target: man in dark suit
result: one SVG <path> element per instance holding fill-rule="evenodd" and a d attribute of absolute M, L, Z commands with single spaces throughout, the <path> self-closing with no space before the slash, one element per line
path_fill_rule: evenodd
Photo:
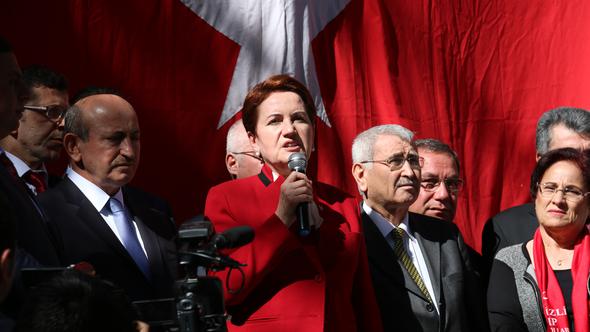
<path fill-rule="evenodd" d="M 471 264 L 467 248 L 456 226 L 450 222 L 408 212 L 409 207 L 416 199 L 419 193 L 422 161 L 412 144 L 413 132 L 397 125 L 384 125 L 371 128 L 355 137 L 352 148 L 353 162 L 352 171 L 363 198 L 362 209 L 363 229 L 366 241 L 369 264 L 376 296 L 380 307 L 383 326 L 386 331 L 486 331 L 487 322 L 477 276 Z"/>
<path fill-rule="evenodd" d="M 58 242 L 47 226 L 45 217 L 35 197 L 26 187 L 19 178 L 13 165 L 0 147 L 0 190 L 7 198 L 14 209 L 17 220 L 17 267 L 29 267 L 42 265 L 49 266 L 56 266 L 60 265 L 58 246 Z M 23 80 L 20 69 L 8 43 L 0 37 L 0 138 L 4 138 L 18 128 L 23 111 L 23 105 L 28 97 L 28 90 Z"/>
<path fill-rule="evenodd" d="M 24 111 L 19 123 L 18 128 L 0 140 L 0 145 L 5 151 L 9 159 L 15 167 L 17 174 L 34 194 L 45 191 L 50 184 L 55 184 L 56 177 L 50 178 L 44 164 L 58 159 L 62 148 L 63 130 L 63 117 L 68 107 L 68 101 L 67 82 L 64 76 L 50 69 L 39 66 L 31 66 L 23 70 L 23 78 L 29 90 L 29 97 L 24 106 Z"/>
<path fill-rule="evenodd" d="M 560 107 L 544 113 L 539 120 L 536 129 L 536 159 L 539 160 L 542 155 L 551 150 L 568 147 L 583 149 L 590 148 L 590 111 L 582 109 L 567 107 Z M 525 242 L 531 239 L 538 226 L 533 203 L 526 203 L 501 212 L 487 221 L 483 231 L 482 240 L 482 254 L 485 268 L 488 274 L 495 254 L 502 248 Z"/>
<path fill-rule="evenodd" d="M 176 267 L 176 261 L 174 240 L 176 232 L 169 207 L 164 201 L 148 193 L 126 186 L 134 176 L 138 165 L 140 154 L 139 128 L 136 114 L 133 108 L 125 99 L 113 94 L 97 94 L 84 97 L 68 110 L 65 119 L 64 148 L 70 159 L 69 167 L 66 172 L 67 177 L 54 187 L 38 197 L 64 240 L 64 263 L 88 262 L 93 265 L 98 275 L 122 287 L 133 300 L 171 296 Z"/>

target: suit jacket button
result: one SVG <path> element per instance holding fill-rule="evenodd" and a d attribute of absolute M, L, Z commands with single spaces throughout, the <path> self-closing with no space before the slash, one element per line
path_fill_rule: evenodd
<path fill-rule="evenodd" d="M 315 281 L 319 283 L 323 281 L 323 278 L 321 274 L 317 274 L 314 278 Z"/>
<path fill-rule="evenodd" d="M 428 303 L 426 306 L 427 311 L 430 312 L 434 311 L 434 307 L 432 303 Z"/>

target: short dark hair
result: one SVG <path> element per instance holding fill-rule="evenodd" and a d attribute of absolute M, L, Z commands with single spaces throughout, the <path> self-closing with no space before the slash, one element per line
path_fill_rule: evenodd
<path fill-rule="evenodd" d="M 123 95 L 121 95 L 119 91 L 114 88 L 110 87 L 89 86 L 82 89 L 75 93 L 71 100 L 72 105 L 76 103 L 80 100 L 90 96 L 102 94 L 109 94 L 116 95 L 120 97 L 125 99 Z"/>
<path fill-rule="evenodd" d="M 546 171 L 554 164 L 560 161 L 569 161 L 576 165 L 581 171 L 583 177 L 586 190 L 590 190 L 590 149 L 581 150 L 572 148 L 561 148 L 559 149 L 552 150 L 542 155 L 542 156 L 537 163 L 531 176 L 530 190 L 532 198 L 536 199 L 538 191 L 538 185 Z"/>
<path fill-rule="evenodd" d="M 126 332 L 136 331 L 134 322 L 137 318 L 137 314 L 123 291 L 108 282 L 75 270 L 67 270 L 49 281 L 32 288 L 16 326 L 16 331 L 41 332 L 107 331 Z"/>
<path fill-rule="evenodd" d="M 258 106 L 274 92 L 291 92 L 296 93 L 300 97 L 304 104 L 306 112 L 312 124 L 315 125 L 314 118 L 315 120 L 316 108 L 313 99 L 308 89 L 300 82 L 294 78 L 288 75 L 276 75 L 270 77 L 254 86 L 248 93 L 243 103 L 242 112 L 242 118 L 246 132 L 256 133 L 256 124 L 258 117 Z"/>
<path fill-rule="evenodd" d="M 0 37 L 0 53 L 10 53 L 12 52 L 12 48 L 10 44 L 6 39 L 1 36 Z"/>
<path fill-rule="evenodd" d="M 536 131 L 536 150 L 537 154 L 541 155 L 547 152 L 551 143 L 552 128 L 561 124 L 570 130 L 580 135 L 590 139 L 590 111 L 584 109 L 571 107 L 559 107 L 544 113 L 538 121 Z"/>
<path fill-rule="evenodd" d="M 436 139 L 430 138 L 424 139 L 418 139 L 413 142 L 416 149 L 423 149 L 430 152 L 439 153 L 443 153 L 449 155 L 452 159 L 455 164 L 457 171 L 460 172 L 460 163 L 457 155 L 455 151 L 448 145 Z"/>
<path fill-rule="evenodd" d="M 29 89 L 35 87 L 45 87 L 56 90 L 62 92 L 66 92 L 68 88 L 68 83 L 65 77 L 61 74 L 53 70 L 43 66 L 39 65 L 32 65 L 23 69 L 23 79 L 25 83 Z"/>

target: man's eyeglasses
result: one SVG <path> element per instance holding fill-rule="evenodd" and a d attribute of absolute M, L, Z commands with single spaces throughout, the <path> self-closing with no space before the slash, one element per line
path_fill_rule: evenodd
<path fill-rule="evenodd" d="M 263 162 L 263 159 L 259 156 L 257 155 L 255 151 L 243 151 L 241 152 L 230 152 L 231 154 L 238 155 L 245 155 L 253 158 L 259 160 L 257 161 Z"/>
<path fill-rule="evenodd" d="M 557 192 L 561 191 L 563 194 L 563 198 L 568 201 L 573 202 L 578 202 L 586 196 L 590 195 L 590 192 L 584 192 L 580 189 L 575 187 L 566 187 L 562 189 L 558 189 L 557 183 L 538 183 L 539 191 L 542 197 L 547 198 L 552 198 Z"/>
<path fill-rule="evenodd" d="M 438 178 L 431 178 L 429 179 L 423 179 L 421 182 L 421 186 L 424 190 L 428 192 L 432 192 L 436 191 L 443 182 L 449 193 L 454 194 L 458 193 L 462 189 L 463 185 L 463 179 L 453 178 L 440 179 Z"/>
<path fill-rule="evenodd" d="M 67 111 L 68 108 L 63 106 L 58 105 L 46 106 L 42 106 L 24 105 L 24 109 L 30 110 L 45 115 L 48 119 L 56 122 L 62 119 Z"/>
<path fill-rule="evenodd" d="M 395 155 L 388 159 L 384 160 L 369 160 L 359 162 L 361 163 L 379 163 L 388 166 L 392 172 L 399 169 L 403 167 L 404 163 L 407 161 L 409 165 L 412 169 L 419 169 L 423 167 L 424 163 L 424 159 L 415 154 L 408 154 L 407 156 L 401 155 Z"/>

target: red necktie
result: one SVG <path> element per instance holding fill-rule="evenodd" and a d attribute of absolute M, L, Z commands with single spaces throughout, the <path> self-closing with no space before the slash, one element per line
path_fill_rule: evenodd
<path fill-rule="evenodd" d="M 34 186 L 36 191 L 36 194 L 39 194 L 43 192 L 47 189 L 47 186 L 43 174 L 39 172 L 34 172 L 30 170 L 24 174 L 24 176 L 25 180 L 30 184 Z"/>

